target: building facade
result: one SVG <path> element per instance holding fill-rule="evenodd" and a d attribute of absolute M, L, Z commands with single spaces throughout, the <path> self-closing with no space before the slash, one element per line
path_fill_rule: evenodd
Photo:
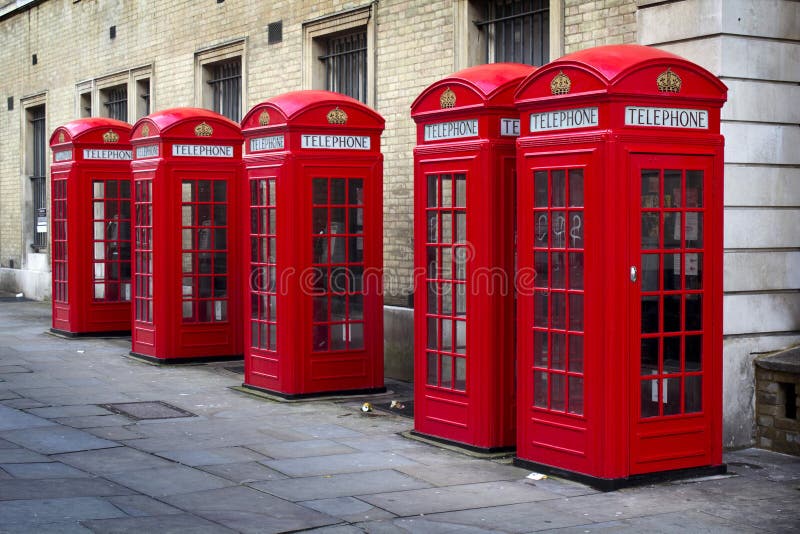
<path fill-rule="evenodd" d="M 723 132 L 726 137 L 725 310 L 725 446 L 743 446 L 753 442 L 753 357 L 759 353 L 786 347 L 800 340 L 800 187 L 800 84 L 800 3 L 789 0 L 313 0 L 261 2 L 254 0 L 13 0 L 0 0 L 0 243 L 0 288 L 36 298 L 50 297 L 48 139 L 54 128 L 78 117 L 105 116 L 133 122 L 153 111 L 179 106 L 207 107 L 238 121 L 254 104 L 286 91 L 315 88 L 343 92 L 375 108 L 384 118 L 384 256 L 387 311 L 387 370 L 404 368 L 412 359 L 408 333 L 412 295 L 412 202 L 414 126 L 408 107 L 425 87 L 459 69 L 486 62 L 515 61 L 540 65 L 570 52 L 602 44 L 637 43 L 665 48 L 705 67 L 729 85 L 729 101 L 723 109 Z"/>

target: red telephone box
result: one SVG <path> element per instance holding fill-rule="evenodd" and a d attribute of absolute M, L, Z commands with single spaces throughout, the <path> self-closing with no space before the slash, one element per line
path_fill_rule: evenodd
<path fill-rule="evenodd" d="M 131 181 L 130 162 L 131 158 L 130 125 L 113 119 L 89 118 L 72 121 L 56 129 L 49 140 L 54 159 L 51 166 L 52 268 L 52 331 L 69 336 L 129 334 L 131 327 Z M 42 218 L 46 226 L 46 213 Z"/>
<path fill-rule="evenodd" d="M 411 114 L 417 125 L 417 145 L 414 151 L 415 175 L 415 342 L 414 381 L 415 433 L 477 450 L 492 451 L 513 448 L 515 442 L 514 345 L 514 254 L 515 142 L 519 132 L 519 116 L 512 99 L 519 82 L 534 70 L 532 66 L 502 63 L 470 67 L 430 85 L 413 103 Z"/>
<path fill-rule="evenodd" d="M 721 455 L 723 139 L 720 133 L 720 110 L 726 98 L 726 87 L 711 73 L 671 53 L 636 45 L 598 47 L 568 55 L 538 70 L 521 84 L 516 99 L 522 118 L 522 134 L 518 141 L 519 272 L 536 272 L 533 283 L 518 289 L 518 377 L 519 407 L 517 461 L 520 465 L 566 473 L 601 488 L 612 489 L 656 476 L 676 476 L 699 471 L 724 472 Z"/>
<path fill-rule="evenodd" d="M 241 155 L 242 138 L 239 125 L 218 114 L 204 109 L 178 108 L 154 113 L 139 120 L 133 127 L 132 140 L 134 159 L 132 163 L 135 217 L 134 228 L 134 310 L 131 354 L 146 359 L 167 363 L 238 357 L 242 355 L 241 314 L 241 268 L 239 236 L 240 189 L 243 178 Z"/>
<path fill-rule="evenodd" d="M 385 123 L 380 115 L 352 98 L 326 91 L 307 90 L 287 93 L 270 99 L 252 108 L 242 121 L 246 150 L 244 158 L 249 186 L 249 213 L 244 213 L 247 232 L 245 247 L 251 253 L 245 263 L 248 295 L 245 301 L 245 387 L 267 391 L 285 398 L 297 398 L 335 392 L 364 393 L 385 391 L 383 379 L 382 215 L 382 158 L 379 139 Z"/>

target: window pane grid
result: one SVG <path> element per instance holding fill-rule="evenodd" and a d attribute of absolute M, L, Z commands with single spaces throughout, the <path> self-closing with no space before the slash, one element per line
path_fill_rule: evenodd
<path fill-rule="evenodd" d="M 120 85 L 105 90 L 103 93 L 106 96 L 104 104 L 107 112 L 107 117 L 127 122 L 127 85 Z"/>
<path fill-rule="evenodd" d="M 641 332 L 640 355 L 641 393 L 641 418 L 648 418 L 702 412 L 703 339 L 704 327 L 702 323 L 704 291 L 703 268 L 703 171 L 666 169 L 643 169 L 641 173 Z"/>
<path fill-rule="evenodd" d="M 367 98 L 367 34 L 366 29 L 361 29 L 353 33 L 331 37 L 327 41 L 326 54 L 317 58 L 325 64 L 326 89 L 346 95 L 365 103 Z"/>
<path fill-rule="evenodd" d="M 227 182 L 223 180 L 183 180 L 182 185 L 181 225 L 182 245 L 182 317 L 184 322 L 223 322 L 228 320 L 228 243 Z"/>
<path fill-rule="evenodd" d="M 134 183 L 135 231 L 134 263 L 133 267 L 134 277 L 134 316 L 137 321 L 149 323 L 153 323 L 153 261 L 152 228 L 152 179 L 136 179 Z"/>
<path fill-rule="evenodd" d="M 360 350 L 364 348 L 364 289 L 363 285 L 364 267 L 364 187 L 362 178 L 325 178 L 312 178 L 312 286 L 311 291 L 313 307 L 312 328 L 312 350 L 322 352 L 327 351 Z"/>
<path fill-rule="evenodd" d="M 487 3 L 486 20 L 476 21 L 476 25 L 484 31 L 486 47 L 486 61 L 490 63 L 499 62 L 516 62 L 539 66 L 544 65 L 549 59 L 549 0 L 495 0 Z"/>
<path fill-rule="evenodd" d="M 96 180 L 92 182 L 93 210 L 93 297 L 95 301 L 113 302 L 118 301 L 129 301 L 131 297 L 131 243 L 130 182 L 126 180 Z"/>
<path fill-rule="evenodd" d="M 53 239 L 52 248 L 53 278 L 53 297 L 56 302 L 68 303 L 67 283 L 68 285 L 67 228 L 67 179 L 54 179 L 52 185 L 53 204 L 52 225 Z"/>
<path fill-rule="evenodd" d="M 31 188 L 33 203 L 33 241 L 32 245 L 36 252 L 47 247 L 47 229 L 39 224 L 40 220 L 46 220 L 47 199 L 46 178 L 47 138 L 45 116 L 45 106 L 41 105 L 29 109 L 30 124 L 32 133 L 32 165 Z"/>
<path fill-rule="evenodd" d="M 212 90 L 212 110 L 238 123 L 241 119 L 241 59 L 237 58 L 211 65 L 211 78 L 207 82 Z"/>
<path fill-rule="evenodd" d="M 276 178 L 269 178 L 253 178 L 250 183 L 251 203 L 251 227 L 250 231 L 251 253 L 251 277 L 250 281 L 251 297 L 251 347 L 273 352 L 277 351 L 277 315 L 276 310 L 277 296 L 276 271 Z"/>
<path fill-rule="evenodd" d="M 536 408 L 579 415 L 584 414 L 584 175 L 582 169 L 552 169 L 534 171 L 534 208 L 533 213 L 534 235 L 534 266 L 536 273 L 533 306 L 533 404 Z"/>
<path fill-rule="evenodd" d="M 427 194 L 428 202 L 426 207 L 427 235 L 426 241 L 427 261 L 426 279 L 428 306 L 426 315 L 427 335 L 427 358 L 428 362 L 427 385 L 453 390 L 466 391 L 467 347 L 467 318 L 466 301 L 467 291 L 466 274 L 468 254 L 466 228 L 467 219 L 466 204 L 466 174 L 462 173 L 429 175 L 427 179 Z"/>

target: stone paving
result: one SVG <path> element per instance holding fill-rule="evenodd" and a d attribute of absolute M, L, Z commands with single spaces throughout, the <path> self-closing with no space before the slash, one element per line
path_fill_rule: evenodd
<path fill-rule="evenodd" d="M 154 532 L 163 533 L 283 532 L 306 531 L 329 534 L 421 532 L 427 533 L 546 532 L 787 532 L 800 530 L 800 458 L 751 449 L 726 454 L 729 475 L 601 493 L 581 484 L 553 478 L 537 481 L 525 478 L 530 472 L 510 465 L 508 459 L 478 459 L 400 436 L 413 427 L 410 419 L 381 411 L 361 412 L 358 399 L 279 403 L 233 391 L 243 378 L 228 365 L 152 366 L 127 357 L 127 339 L 63 339 L 49 335 L 49 304 L 32 302 L 0 302 L 0 533 Z M 129 416 L 102 405 L 160 401 L 189 412 L 192 416 L 152 419 Z"/>

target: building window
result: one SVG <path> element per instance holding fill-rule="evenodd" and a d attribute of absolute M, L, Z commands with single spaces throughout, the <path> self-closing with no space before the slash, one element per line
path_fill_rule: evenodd
<path fill-rule="evenodd" d="M 127 122 L 128 118 L 128 93 L 126 84 L 121 84 L 99 90 L 102 106 L 102 116 L 122 121 Z"/>
<path fill-rule="evenodd" d="M 314 19 L 303 24 L 304 40 L 304 56 L 303 87 L 309 89 L 323 89 L 336 92 L 350 96 L 368 105 L 374 105 L 374 28 L 373 3 L 367 6 Z"/>
<path fill-rule="evenodd" d="M 326 54 L 318 57 L 325 65 L 325 89 L 347 95 L 360 101 L 366 103 L 367 83 L 367 32 L 365 27 L 355 32 L 332 37 L 326 39 Z"/>
<path fill-rule="evenodd" d="M 563 54 L 563 22 L 564 0 L 456 0 L 454 29 L 456 46 L 454 59 L 457 70 L 479 64 L 501 62 L 513 62 L 541 66 Z"/>
<path fill-rule="evenodd" d="M 211 50 L 196 53 L 196 64 L 199 70 L 198 77 L 197 98 L 204 108 L 212 110 L 238 123 L 242 117 L 242 108 L 243 96 L 246 92 L 243 74 L 245 70 L 243 54 L 244 50 L 244 42 L 240 41 L 233 44 Z"/>
<path fill-rule="evenodd" d="M 151 99 L 150 94 L 150 78 L 145 77 L 136 80 L 135 84 L 136 90 L 136 96 L 137 96 L 135 105 L 136 111 L 136 116 L 137 120 L 150 114 L 150 103 Z"/>
<path fill-rule="evenodd" d="M 47 188 L 46 179 L 47 145 L 45 105 L 43 104 L 26 108 L 27 124 L 27 148 L 26 146 L 28 172 L 30 179 L 32 207 L 32 232 L 33 238 L 31 246 L 36 253 L 47 247 L 48 226 L 47 219 Z"/>
<path fill-rule="evenodd" d="M 485 18 L 474 23 L 484 34 L 484 52 L 487 63 L 504 62 L 513 62 L 541 66 L 549 61 L 549 0 L 494 0 L 486 3 Z"/>

